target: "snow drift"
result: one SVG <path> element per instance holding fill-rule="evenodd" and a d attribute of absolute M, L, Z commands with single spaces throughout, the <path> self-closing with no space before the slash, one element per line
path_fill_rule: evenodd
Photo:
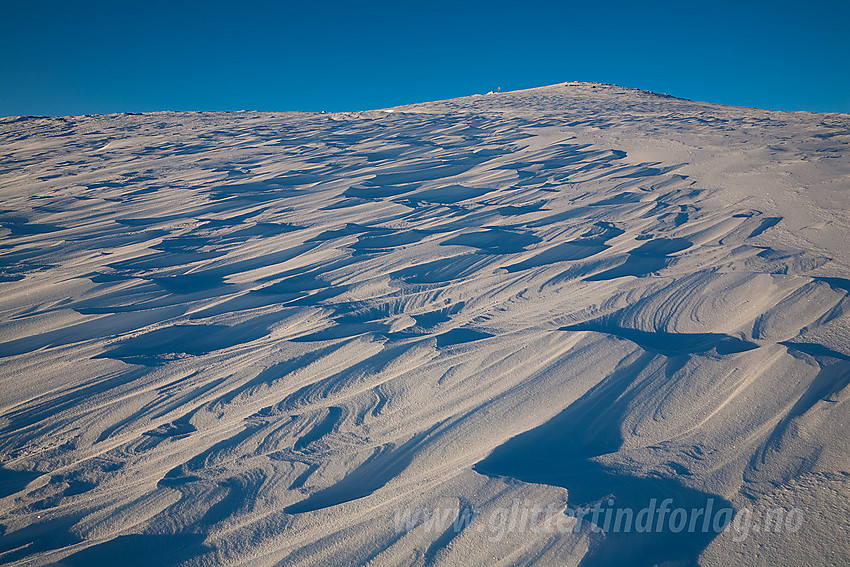
<path fill-rule="evenodd" d="M 185 113 L 0 119 L 0 562 L 35 565 L 391 565 L 824 564 L 848 556 L 850 323 L 850 116 L 836 114 L 785 113 L 698 103 L 605 85 L 569 84 L 358 113 Z M 672 521 L 649 531 L 614 529 L 600 517 L 576 529 L 554 529 L 571 511 L 593 508 L 639 510 L 669 498 L 670 509 L 726 508 L 737 513 L 782 510 L 801 516 L 773 531 L 724 520 L 714 529 L 677 529 Z M 496 518 L 521 508 L 545 507 L 541 523 L 499 528 Z"/>

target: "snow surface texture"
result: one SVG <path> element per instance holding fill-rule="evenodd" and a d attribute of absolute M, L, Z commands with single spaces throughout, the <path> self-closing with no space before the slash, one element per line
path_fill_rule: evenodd
<path fill-rule="evenodd" d="M 173 113 L 0 120 L 0 562 L 33 565 L 371 565 L 840 564 L 848 555 L 848 400 L 850 373 L 850 115 L 783 113 L 691 102 L 613 86 L 571 83 L 360 113 Z M 801 508 L 806 520 L 796 533 L 706 534 L 633 534 L 515 530 L 498 539 L 477 520 L 463 530 L 395 527 L 398 510 L 473 509 L 482 520 L 517 501 L 577 508 L 610 498 L 630 507 L 668 496 L 686 506 L 711 498 L 739 509 Z"/>

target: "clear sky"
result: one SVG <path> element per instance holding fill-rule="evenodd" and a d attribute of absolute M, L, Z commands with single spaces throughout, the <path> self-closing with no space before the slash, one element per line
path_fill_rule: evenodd
<path fill-rule="evenodd" d="M 70 0 L 0 0 L 0 115 L 57 115 L 163 110 L 360 110 L 467 95 L 496 89 L 511 90 L 575 80 L 612 83 L 706 101 L 783 110 L 850 111 L 850 0 L 696 1 L 548 1 L 525 0 L 477 2 L 430 0 L 292 1 Z"/>

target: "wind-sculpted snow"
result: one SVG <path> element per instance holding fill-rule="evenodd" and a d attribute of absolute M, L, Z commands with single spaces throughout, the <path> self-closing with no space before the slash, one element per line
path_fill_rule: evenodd
<path fill-rule="evenodd" d="M 543 565 L 827 563 L 848 555 L 850 306 L 850 117 L 842 115 L 791 114 L 697 103 L 604 85 L 571 84 L 358 113 L 160 113 L 59 118 L 0 118 L 0 563 L 38 565 Z M 598 519 L 574 530 L 549 529 L 568 511 L 603 505 L 634 510 L 669 498 L 673 508 L 800 509 L 804 520 L 797 531 L 740 534 L 727 516 L 717 530 L 617 531 Z M 498 528 L 493 519 L 515 506 L 549 506 L 546 526 Z M 443 509 L 449 522 L 436 526 L 432 516 Z"/>

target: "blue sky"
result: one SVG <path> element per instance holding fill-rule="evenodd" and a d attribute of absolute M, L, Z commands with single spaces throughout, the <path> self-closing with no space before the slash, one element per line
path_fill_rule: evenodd
<path fill-rule="evenodd" d="M 435 0 L 270 2 L 249 0 L 235 2 L 162 0 L 78 1 L 0 0 L 0 115 L 56 115 L 163 110 L 357 110 L 461 96 L 495 89 L 510 90 L 576 80 L 612 83 L 699 100 L 783 110 L 850 111 L 850 2 L 813 0 L 679 2 L 657 1 L 468 2 Z"/>

